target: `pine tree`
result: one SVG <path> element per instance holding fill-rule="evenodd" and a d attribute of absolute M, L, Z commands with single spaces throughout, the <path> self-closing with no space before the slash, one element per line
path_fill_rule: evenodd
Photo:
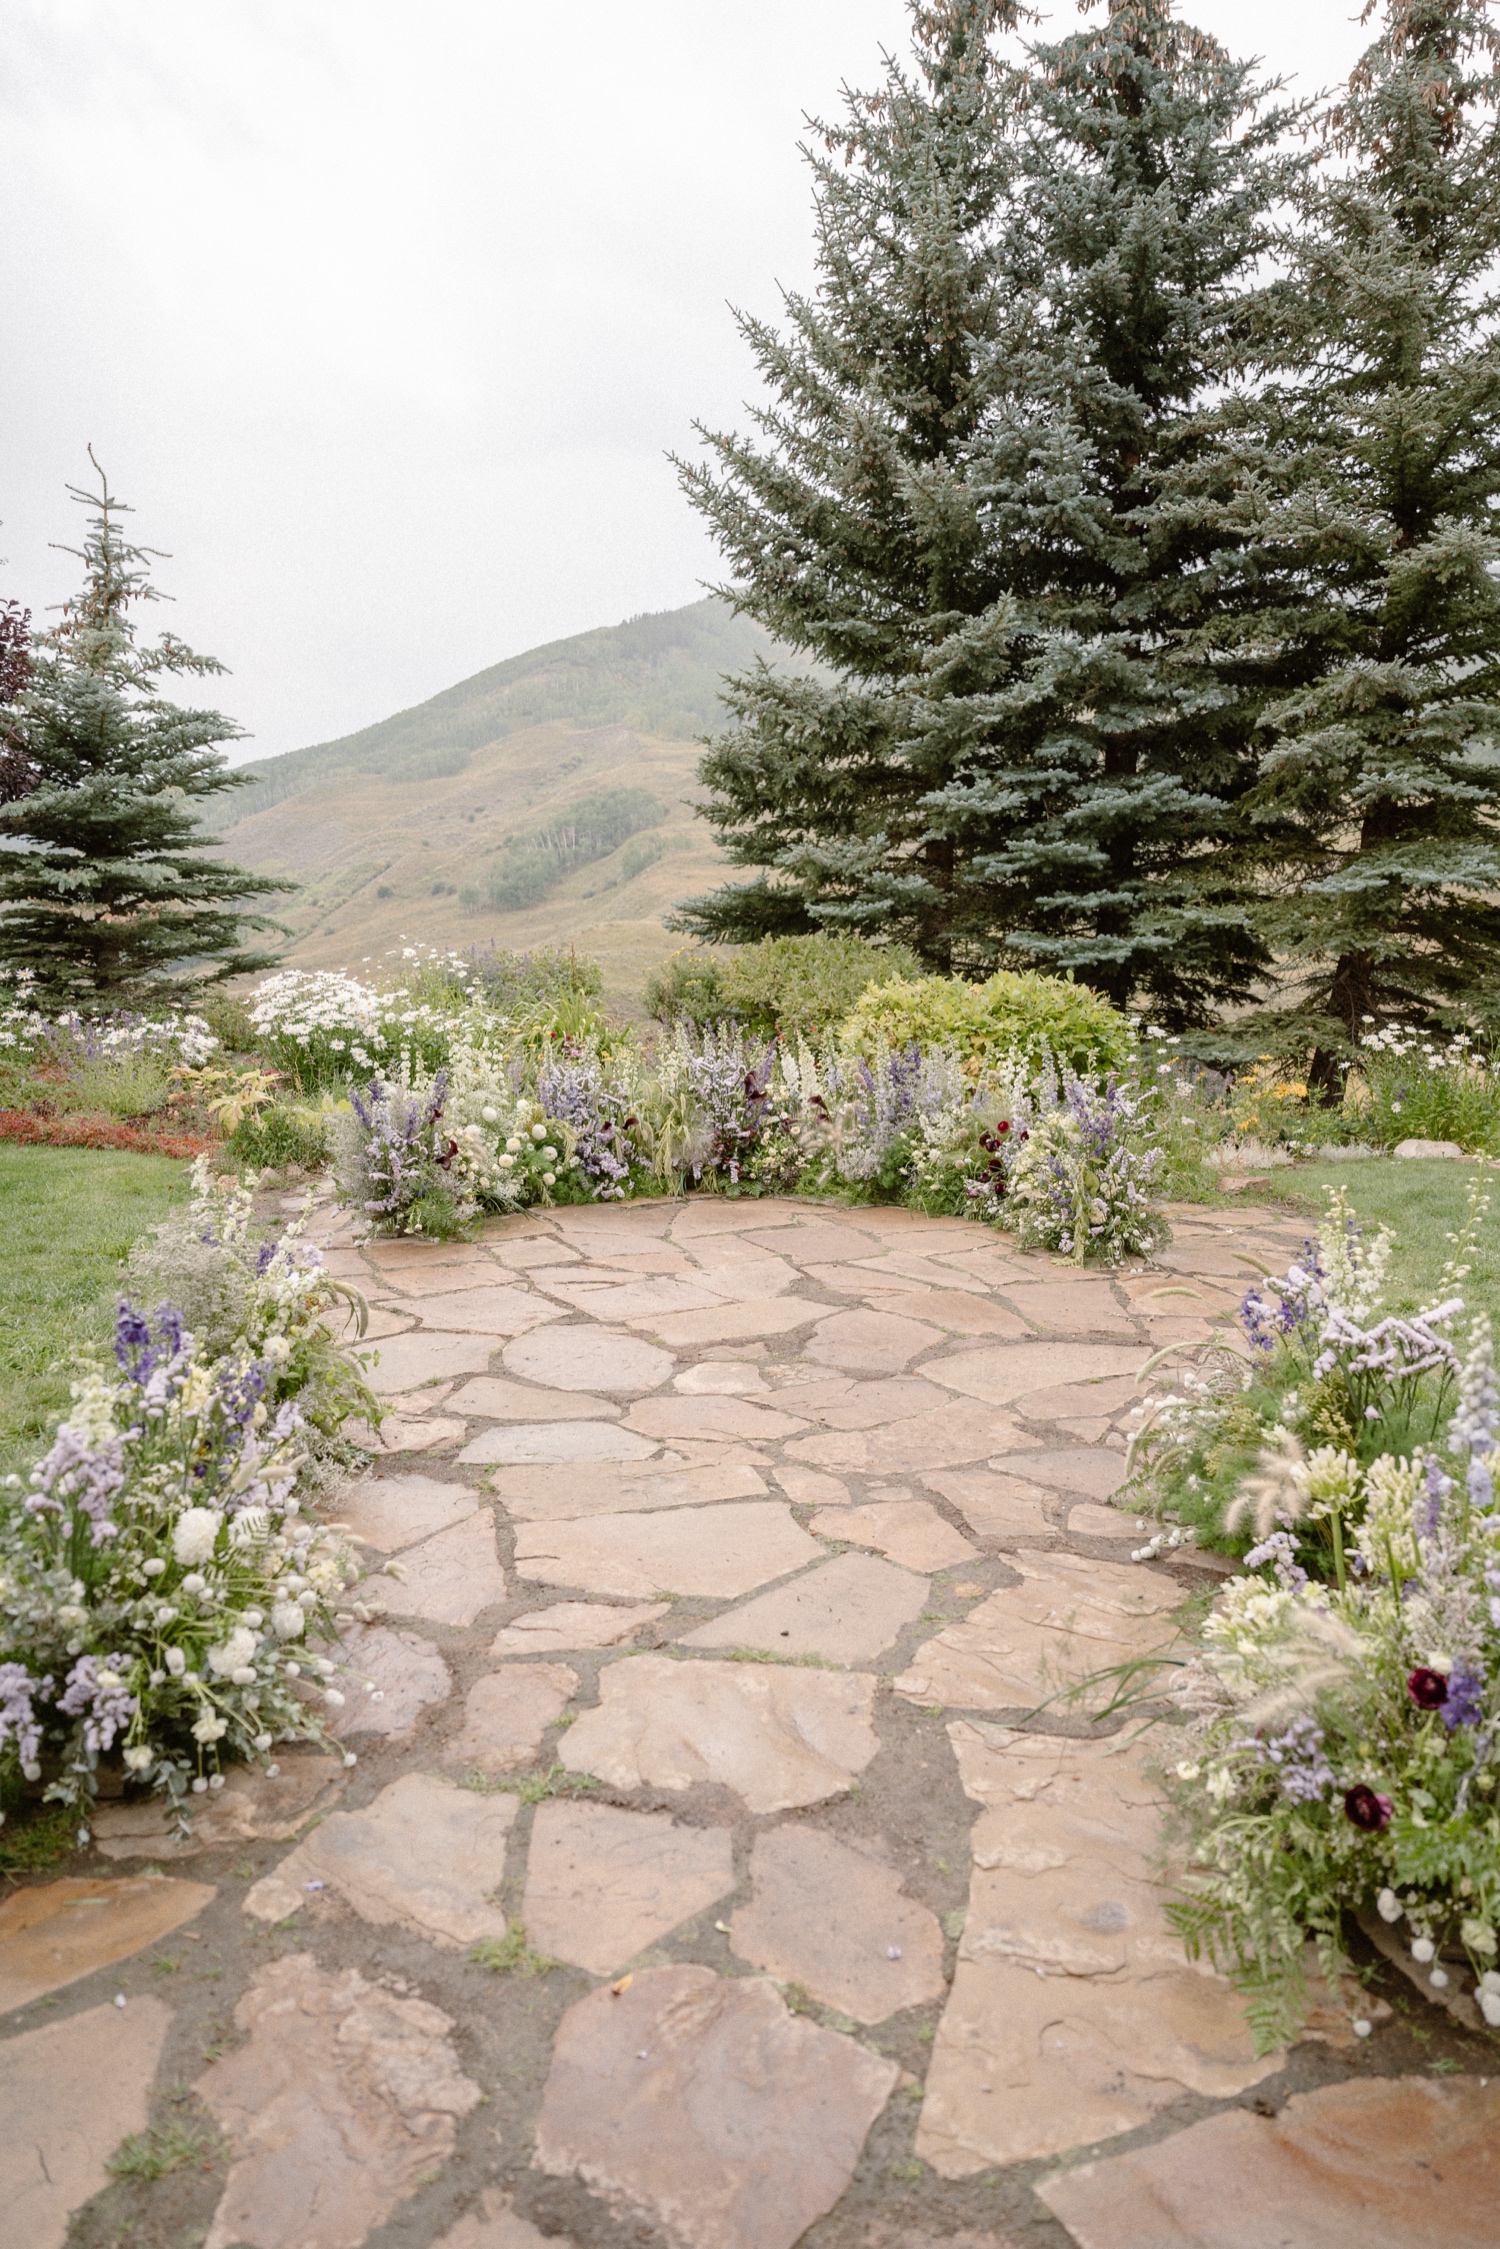
<path fill-rule="evenodd" d="M 1102 24 L 1008 64 L 993 37 L 1016 22 L 1008 0 L 940 0 L 914 7 L 915 74 L 897 69 L 823 135 L 815 170 L 819 284 L 812 298 L 787 298 L 788 333 L 741 321 L 773 402 L 756 417 L 761 442 L 702 431 L 712 458 L 681 473 L 733 567 L 729 598 L 833 672 L 793 679 L 764 667 L 730 684 L 734 728 L 708 746 L 709 819 L 734 860 L 771 874 L 686 904 L 680 926 L 730 940 L 825 925 L 902 938 L 943 970 L 1031 964 L 1072 973 L 1119 1001 L 1140 994 L 1162 1021 L 1192 1023 L 1251 991 L 1270 959 L 1253 917 L 1266 839 L 1239 810 L 1257 778 L 1257 722 L 1268 697 L 1306 680 L 1312 659 L 1293 629 L 1268 638 L 1256 624 L 1268 601 L 1297 604 L 1233 519 L 1240 466 L 1234 417 L 1211 400 L 1238 375 L 1254 324 L 1255 272 L 1289 168 L 1275 148 L 1286 121 L 1215 43 L 1174 23 L 1165 0 L 1115 0 Z"/>
<path fill-rule="evenodd" d="M 0 601 L 0 803 L 11 801 L 29 792 L 36 778 L 35 769 L 25 752 L 15 725 L 15 706 L 31 677 L 30 638 L 30 613 L 13 600 Z"/>
<path fill-rule="evenodd" d="M 1313 683 L 1271 709 L 1254 817 L 1281 832 L 1285 874 L 1262 920 L 1288 975 L 1284 998 L 1257 1020 L 1262 1037 L 1314 1047 L 1313 1075 L 1330 1084 L 1371 1019 L 1500 1019 L 1500 545 L 1492 530 L 1500 493 L 1500 373 L 1494 267 L 1500 248 L 1500 46 L 1482 0 L 1388 0 L 1383 29 L 1324 122 L 1328 160 L 1309 183 L 1293 247 L 1303 373 L 1281 395 L 1278 446 L 1298 471 L 1272 534 L 1295 556 L 1317 610 L 1326 659 Z"/>
<path fill-rule="evenodd" d="M 224 667 L 165 633 L 150 646 L 137 641 L 133 607 L 162 599 L 149 582 L 149 551 L 124 538 L 119 518 L 130 511 L 110 494 L 102 471 L 97 495 L 70 488 L 71 497 L 93 510 L 81 550 L 85 582 L 53 631 L 37 637 L 26 656 L 30 672 L 8 715 L 15 754 L 29 770 L 29 782 L 0 812 L 0 954 L 11 967 L 32 970 L 46 1002 L 92 1008 L 141 1003 L 272 965 L 275 955 L 243 947 L 242 932 L 278 929 L 246 903 L 295 885 L 250 873 L 209 855 L 216 842 L 198 826 L 198 803 L 240 783 L 217 747 L 240 731 L 219 713 L 177 707 L 159 691 L 163 677 L 220 673 Z"/>

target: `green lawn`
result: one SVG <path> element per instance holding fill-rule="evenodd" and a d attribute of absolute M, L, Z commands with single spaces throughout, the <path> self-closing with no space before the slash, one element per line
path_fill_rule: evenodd
<path fill-rule="evenodd" d="M 137 1154 L 0 1144 L 0 1473 L 27 1466 L 46 1438 L 48 1421 L 67 1405 L 71 1357 L 81 1345 L 105 1331 L 123 1259 L 136 1238 L 164 1216 L 171 1203 L 186 1193 L 190 1168 L 185 1163 Z"/>
<path fill-rule="evenodd" d="M 1397 1239 L 1384 1309 L 1393 1312 L 1409 1311 L 1432 1301 L 1441 1273 L 1453 1251 L 1447 1237 L 1463 1227 L 1476 1167 L 1472 1162 L 1375 1159 L 1359 1162 L 1309 1166 L 1273 1175 L 1277 1197 L 1319 1214 L 1326 1208 L 1326 1187 L 1343 1186 L 1357 1215 L 1373 1228 L 1388 1223 Z M 1482 1176 L 1491 1197 L 1491 1212 L 1482 1220 L 1473 1254 L 1466 1260 L 1472 1270 L 1458 1288 L 1472 1312 L 1488 1312 L 1500 1331 L 1500 1171 L 1485 1166 Z"/>

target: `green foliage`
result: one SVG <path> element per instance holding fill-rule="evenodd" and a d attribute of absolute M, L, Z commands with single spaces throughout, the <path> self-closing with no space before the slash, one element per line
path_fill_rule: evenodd
<path fill-rule="evenodd" d="M 236 1159 L 251 1169 L 260 1170 L 318 1172 L 331 1161 L 334 1112 L 280 1101 L 244 1116 L 228 1139 L 228 1147 Z"/>
<path fill-rule="evenodd" d="M 831 1037 L 867 988 L 921 975 L 921 962 L 907 946 L 877 946 L 857 937 L 832 935 L 821 931 L 807 936 L 772 937 L 733 953 L 722 969 L 721 988 L 727 1010 L 761 1035 L 803 1036 L 811 1040 Z"/>
<path fill-rule="evenodd" d="M 559 1962 L 528 1947 L 524 1925 L 517 1919 L 511 1919 L 504 1938 L 483 1939 L 473 1947 L 469 1957 L 476 1964 L 497 1973 L 518 1973 L 524 1976 L 537 1976 L 549 1973 L 558 1967 Z"/>
<path fill-rule="evenodd" d="M 723 958 L 685 948 L 671 956 L 668 961 L 649 973 L 644 988 L 644 1005 L 649 1016 L 668 1025 L 683 1021 L 700 1028 L 719 1021 L 729 1012 L 723 996 Z"/>
<path fill-rule="evenodd" d="M 20 1874 L 44 1871 L 71 1855 L 77 1846 L 78 1816 L 67 1805 L 43 1804 L 18 1806 L 6 1805 L 4 1826 L 0 1828 L 0 1877 L 11 1878 Z"/>
<path fill-rule="evenodd" d="M 12 966 L 32 970 L 42 1000 L 97 1009 L 142 1000 L 187 981 L 211 981 L 268 967 L 273 955 L 245 949 L 242 935 L 276 928 L 252 903 L 294 885 L 247 872 L 205 852 L 198 806 L 239 784 L 218 747 L 238 730 L 218 713 L 174 707 L 162 695 L 162 678 L 222 671 L 167 634 L 150 647 L 137 644 L 132 607 L 157 598 L 146 577 L 146 553 L 121 537 L 118 519 L 124 511 L 101 477 L 99 494 L 72 493 L 92 510 L 83 548 L 84 587 L 65 607 L 62 624 L 36 644 L 29 682 L 9 722 L 30 769 L 32 785 L 0 811 L 0 948 Z"/>
<path fill-rule="evenodd" d="M 1447 1044 L 1393 1026 L 1361 1046 L 1357 1073 L 1346 1081 L 1343 1110 L 1348 1125 L 1359 1138 L 1390 1148 L 1407 1138 L 1448 1141 L 1474 1153 L 1500 1154 L 1500 1071 L 1475 1053 L 1465 1037 Z"/>
<path fill-rule="evenodd" d="M 253 1054 L 256 1050 L 257 1036 L 246 1001 L 240 995 L 221 990 L 210 990 L 198 1001 L 196 1011 L 206 1023 L 210 1032 L 220 1043 L 221 1060 L 228 1056 Z"/>
<path fill-rule="evenodd" d="M 187 1190 L 187 1167 L 157 1156 L 0 1144 L 0 1294 L 8 1315 L 0 1326 L 0 1469 L 30 1464 L 52 1418 L 67 1407 L 72 1360 L 107 1324 L 126 1255 L 136 1237 L 166 1214 Z"/>
<path fill-rule="evenodd" d="M 208 2126 L 195 2126 L 177 2117 L 152 2126 L 146 2132 L 129 2135 L 106 2166 L 112 2177 L 152 2182 L 189 2166 L 210 2169 L 221 2159 L 223 2144 L 217 2132 Z"/>
<path fill-rule="evenodd" d="M 1014 1053 L 1037 1065 L 1050 1052 L 1056 1060 L 1081 1073 L 1099 1073 L 1124 1067 L 1134 1056 L 1137 1044 L 1131 1023 L 1086 986 L 1036 974 L 1001 971 L 980 985 L 957 978 L 931 977 L 894 981 L 868 993 L 850 1011 L 840 1035 L 846 1043 L 866 1052 L 881 1044 L 895 1049 L 914 1042 L 925 1048 L 948 1045 L 967 1058 L 996 1064 Z"/>
<path fill-rule="evenodd" d="M 55 1088 L 61 1106 L 78 1113 L 132 1119 L 154 1115 L 165 1106 L 171 1089 L 170 1069 L 155 1056 L 125 1052 L 82 1057 L 70 1067 L 65 1078 Z"/>
<path fill-rule="evenodd" d="M 1258 771 L 1257 719 L 1268 695 L 1307 676 L 1280 613 L 1296 597 L 1245 512 L 1231 392 L 1265 301 L 1259 278 L 1290 167 L 1275 151 L 1284 126 L 1242 64 L 1152 0 L 1011 59 L 1020 12 L 1003 0 L 943 0 L 914 9 L 914 68 L 891 61 L 883 84 L 810 137 L 817 233 L 817 289 L 788 299 L 786 328 L 740 322 L 771 397 L 750 437 L 703 432 L 711 459 L 681 473 L 726 556 L 736 600 L 780 638 L 825 660 L 833 679 L 741 672 L 726 692 L 734 724 L 708 744 L 709 815 L 732 861 L 771 874 L 687 903 L 679 926 L 717 942 L 835 926 L 904 939 L 936 970 L 1034 965 L 1069 970 L 1121 1003 L 1138 992 L 1171 1028 L 1251 993 L 1269 958 L 1254 925 L 1253 836 L 1238 810 Z"/>
<path fill-rule="evenodd" d="M 649 791 L 639 788 L 618 788 L 582 798 L 548 827 L 529 836 L 509 838 L 503 857 L 490 872 L 488 886 L 490 904 L 500 910 L 517 910 L 539 903 L 572 870 L 610 855 L 640 830 L 652 827 L 666 816 L 665 808 Z M 661 853 L 659 846 L 632 871 L 637 872 Z"/>
<path fill-rule="evenodd" d="M 1294 878 L 1268 887 L 1258 918 L 1288 972 L 1280 995 L 1252 1026 L 1263 1045 L 1317 1047 L 1313 1078 L 1331 1085 L 1370 1017 L 1411 1021 L 1454 1007 L 1492 1017 L 1500 1006 L 1500 588 L 1494 514 L 1500 497 L 1500 363 L 1496 360 L 1493 274 L 1500 247 L 1500 130 L 1494 25 L 1483 0 L 1384 0 L 1379 36 L 1322 122 L 1332 158 L 1306 175 L 1281 312 L 1285 379 L 1269 393 L 1255 432 L 1264 537 L 1297 569 L 1309 672 L 1265 713 L 1265 749 L 1251 807 L 1264 847 Z"/>

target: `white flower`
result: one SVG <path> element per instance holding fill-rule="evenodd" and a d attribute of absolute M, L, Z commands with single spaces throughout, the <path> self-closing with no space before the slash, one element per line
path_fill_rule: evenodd
<path fill-rule="evenodd" d="M 498 1111 L 490 1106 L 485 1106 L 481 1111 L 482 1121 L 486 1124 L 493 1125 L 498 1122 Z"/>
<path fill-rule="evenodd" d="M 298 1638 L 304 1630 L 305 1618 L 302 1608 L 294 1602 L 278 1601 L 271 1611 L 271 1628 L 278 1640 L 285 1641 Z"/>
<path fill-rule="evenodd" d="M 1424 1965 L 1434 1960 L 1436 1948 L 1433 1939 L 1422 1935 L 1414 1940 L 1411 1947 L 1413 1960 Z"/>
<path fill-rule="evenodd" d="M 205 1508 L 190 1508 L 180 1516 L 173 1530 L 173 1552 L 178 1563 L 188 1568 L 211 1559 L 222 1519 L 216 1510 Z"/>
<path fill-rule="evenodd" d="M 506 1170 L 513 1168 L 516 1160 L 514 1155 L 507 1153 L 500 1156 L 498 1160 L 499 1167 Z"/>
<path fill-rule="evenodd" d="M 512 1157 L 519 1152 L 522 1146 L 522 1140 L 518 1137 L 513 1136 L 507 1140 L 506 1147 L 507 1151 Z"/>
<path fill-rule="evenodd" d="M 274 1334 L 267 1338 L 262 1348 L 262 1356 L 274 1364 L 283 1364 L 291 1357 L 291 1347 L 284 1335 Z"/>
<path fill-rule="evenodd" d="M 185 1668 L 186 1659 L 183 1650 L 174 1646 L 165 1652 L 165 1662 L 168 1672 L 175 1678 L 181 1678 Z"/>
<path fill-rule="evenodd" d="M 143 1772 L 149 1769 L 155 1758 L 155 1751 L 149 1746 L 140 1745 L 127 1748 L 124 1752 L 124 1763 L 127 1770 L 134 1772 Z"/>
<path fill-rule="evenodd" d="M 555 1174 L 550 1171 L 542 1173 L 542 1183 L 549 1188 L 555 1185 Z"/>
<path fill-rule="evenodd" d="M 255 1650 L 256 1642 L 254 1633 L 241 1625 L 230 1633 L 224 1642 L 207 1650 L 206 1659 L 210 1670 L 222 1676 L 232 1676 L 249 1665 Z M 249 1676 L 254 1677 L 253 1668 Z"/>
<path fill-rule="evenodd" d="M 210 1744 L 219 1741 L 228 1732 L 228 1721 L 215 1715 L 211 1712 L 206 1712 L 192 1727 L 193 1738 L 202 1744 Z"/>
<path fill-rule="evenodd" d="M 1478 2002 L 1485 2021 L 1491 2027 L 1500 2027 L 1500 1992 L 1488 1990 L 1481 1988 L 1478 1994 Z"/>
<path fill-rule="evenodd" d="M 1393 1923 L 1400 1919 L 1402 1909 L 1394 1891 L 1387 1887 L 1380 1891 L 1376 1903 L 1381 1918 L 1388 1923 Z"/>
<path fill-rule="evenodd" d="M 144 1575 L 149 1578 L 154 1578 L 163 1574 L 167 1568 L 166 1562 L 159 1558 L 152 1558 L 142 1565 Z"/>
<path fill-rule="evenodd" d="M 544 1161 L 551 1163 L 555 1162 L 559 1156 L 556 1148 L 549 1144 L 542 1147 L 542 1156 Z"/>
<path fill-rule="evenodd" d="M 546 1127 L 540 1124 L 534 1124 L 530 1129 L 530 1137 L 534 1143 L 540 1144 L 546 1140 Z"/>

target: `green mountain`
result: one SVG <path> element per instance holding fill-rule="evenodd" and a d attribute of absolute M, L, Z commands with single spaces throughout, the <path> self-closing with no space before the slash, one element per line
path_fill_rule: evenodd
<path fill-rule="evenodd" d="M 344 737 L 244 766 L 254 780 L 214 813 L 217 825 L 236 825 L 276 803 L 336 777 L 360 773 L 412 784 L 464 773 L 473 752 L 553 720 L 579 731 L 617 724 L 668 740 L 693 741 L 721 719 L 720 677 L 773 653 L 774 645 L 761 628 L 711 597 L 678 610 L 638 615 L 618 626 L 599 628 L 508 658 L 410 709 Z"/>

